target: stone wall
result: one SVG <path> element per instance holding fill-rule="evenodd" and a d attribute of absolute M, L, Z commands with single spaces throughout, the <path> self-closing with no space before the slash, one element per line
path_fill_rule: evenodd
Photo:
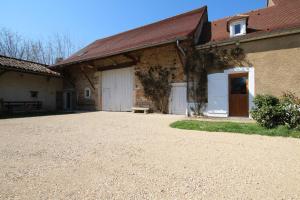
<path fill-rule="evenodd" d="M 100 95 L 101 87 L 100 82 L 101 84 L 101 72 L 96 72 L 98 71 L 94 68 L 90 68 L 86 65 L 74 65 L 76 66 L 67 67 L 65 68 L 64 73 L 65 78 L 64 81 L 64 91 L 68 90 L 75 91 L 77 105 L 76 105 L 75 109 L 84 110 L 99 110 L 101 109 L 100 105 L 101 105 L 100 99 L 101 101 Z M 90 88 L 91 94 L 91 98 L 87 99 L 84 95 L 85 88 Z M 92 86 L 88 79 L 89 78 L 92 83 Z"/>
<path fill-rule="evenodd" d="M 135 67 L 135 71 L 139 70 L 143 71 L 144 70 L 148 70 L 150 66 L 151 67 L 155 66 L 159 66 L 167 68 L 175 68 L 175 73 L 174 82 L 184 82 L 185 80 L 184 69 L 182 65 L 175 45 L 170 45 L 162 47 L 149 49 L 144 51 L 139 54 L 141 54 L 140 61 Z M 140 107 L 150 107 L 155 110 L 153 103 L 148 99 L 145 97 L 143 87 L 139 80 L 137 76 L 135 76 L 135 106 Z"/>
<path fill-rule="evenodd" d="M 300 96 L 300 39 L 300 35 L 294 35 L 243 43 L 240 46 L 245 52 L 248 63 L 243 66 L 253 66 L 255 69 L 255 90 L 256 94 L 272 94 L 278 96 L 287 91 L 293 92 Z M 75 89 L 78 105 L 77 109 L 101 110 L 102 101 L 101 92 L 101 72 L 98 72 L 96 68 L 103 66 L 113 65 L 115 63 L 129 62 L 128 58 L 121 55 L 110 58 L 94 61 L 94 68 L 87 64 L 83 64 L 67 67 L 65 67 L 65 72 L 70 75 L 65 77 L 64 85 L 64 89 Z M 150 48 L 129 53 L 134 57 L 139 58 L 139 62 L 135 66 L 135 71 L 140 70 L 146 70 L 153 66 L 160 66 L 168 68 L 175 68 L 176 74 L 174 82 L 186 82 L 186 78 L 184 74 L 184 70 L 177 50 L 176 43 L 159 47 Z M 137 76 L 135 76 L 134 102 L 134 106 L 149 106 L 153 108 L 153 103 L 145 97 L 143 88 Z M 91 88 L 92 99 L 84 99 L 84 89 L 87 87 Z M 88 80 L 82 72 L 81 69 L 82 67 L 93 84 L 95 91 L 91 86 Z M 219 69 L 212 68 L 208 73 L 213 73 L 223 71 Z M 231 48 L 235 46 L 227 46 L 223 48 Z M 189 46 L 184 43 L 186 50 Z"/>
<path fill-rule="evenodd" d="M 121 55 L 105 59 L 100 59 L 93 62 L 94 68 L 91 68 L 91 65 L 85 64 L 85 63 L 72 66 L 68 66 L 64 68 L 64 74 L 65 78 L 64 83 L 64 90 L 75 90 L 77 98 L 77 105 L 76 109 L 89 110 L 101 110 L 102 105 L 101 88 L 101 71 L 97 71 L 96 68 L 100 68 L 104 66 L 111 66 L 115 63 L 122 63 L 130 61 L 129 59 Z M 148 49 L 131 52 L 131 55 L 138 58 L 139 62 L 134 66 L 135 71 L 140 70 L 147 70 L 153 66 L 160 66 L 168 68 L 175 68 L 175 73 L 174 82 L 185 82 L 184 70 L 179 57 L 177 50 L 176 44 L 172 44 L 159 47 L 148 48 Z M 135 76 L 134 95 L 134 106 L 144 106 L 154 108 L 153 104 L 150 100 L 146 98 L 144 94 L 143 87 L 140 82 L 137 76 Z M 91 99 L 84 99 L 84 90 L 87 86 L 91 89 L 92 95 Z M 81 69 L 82 67 L 89 78 L 92 82 L 95 89 L 95 91 L 91 86 L 88 80 L 82 72 Z"/>

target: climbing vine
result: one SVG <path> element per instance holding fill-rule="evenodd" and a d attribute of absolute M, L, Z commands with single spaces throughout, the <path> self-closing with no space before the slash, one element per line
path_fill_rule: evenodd
<path fill-rule="evenodd" d="M 200 50 L 193 49 L 188 52 L 188 56 L 187 61 L 185 68 L 185 72 L 188 80 L 188 100 L 194 103 L 189 107 L 195 115 L 203 115 L 203 111 L 205 108 L 207 101 L 207 78 L 208 70 L 215 69 L 217 70 L 224 69 L 234 66 L 242 66 L 246 63 L 250 63 L 245 59 L 245 56 L 244 50 L 239 47 L 228 49 L 221 49 L 214 47 L 216 48 L 212 48 Z"/>
<path fill-rule="evenodd" d="M 139 79 L 143 87 L 144 91 L 145 97 L 149 98 L 154 104 L 157 110 L 162 113 L 168 113 L 169 98 L 171 91 L 171 86 L 172 80 L 174 80 L 175 75 L 174 73 L 175 69 L 173 68 L 165 68 L 161 66 L 160 67 L 159 65 L 150 67 L 146 70 L 140 71 L 136 71 L 136 75 Z"/>

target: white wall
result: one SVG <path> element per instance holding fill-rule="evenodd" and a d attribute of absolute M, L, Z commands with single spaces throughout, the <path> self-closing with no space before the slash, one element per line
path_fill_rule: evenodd
<path fill-rule="evenodd" d="M 41 101 L 43 105 L 43 109 L 48 110 L 56 110 L 56 91 L 62 91 L 62 79 L 56 78 L 50 78 L 43 76 L 36 75 L 16 72 L 7 72 L 0 76 L 0 99 L 3 99 L 5 101 Z M 30 92 L 31 91 L 38 91 L 38 98 L 32 98 Z"/>
<path fill-rule="evenodd" d="M 208 102 L 206 110 L 204 113 L 205 115 L 213 117 L 228 117 L 229 115 L 229 106 L 228 75 L 231 74 L 235 73 L 248 72 L 249 76 L 248 85 L 249 83 L 249 109 L 250 111 L 253 106 L 253 100 L 255 93 L 255 85 L 254 68 L 252 67 L 237 67 L 230 69 L 226 70 L 225 69 L 223 73 L 217 73 L 209 74 L 208 77 Z"/>

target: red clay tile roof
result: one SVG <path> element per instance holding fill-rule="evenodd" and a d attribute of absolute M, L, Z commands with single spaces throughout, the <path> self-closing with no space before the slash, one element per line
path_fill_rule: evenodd
<path fill-rule="evenodd" d="M 276 4 L 282 3 L 283 2 L 287 0 L 274 0 L 272 1 Z"/>
<path fill-rule="evenodd" d="M 258 34 L 259 33 L 265 33 L 280 30 L 292 28 L 300 27 L 300 0 L 278 0 L 274 1 L 277 5 L 270 7 L 242 14 L 248 16 L 247 36 L 239 36 L 242 37 L 250 37 Z M 218 42 L 230 39 L 230 35 L 227 28 L 227 22 L 232 17 L 228 17 L 222 19 L 211 22 L 205 29 L 206 32 L 201 40 L 202 40 L 202 43 Z"/>
<path fill-rule="evenodd" d="M 180 40 L 186 39 L 193 34 L 200 22 L 203 16 L 207 11 L 207 7 L 202 7 L 202 8 L 170 18 L 148 25 L 135 29 L 115 35 L 110 37 L 98 40 L 84 48 L 70 57 L 63 61 L 58 63 L 57 65 L 63 65 L 90 60 L 96 59 L 127 52 L 148 47 L 176 41 L 177 39 Z"/>
<path fill-rule="evenodd" d="M 8 70 L 24 72 L 30 73 L 39 74 L 50 76 L 54 76 L 59 77 L 60 75 L 60 74 L 51 70 L 47 68 L 47 65 L 40 64 L 35 62 L 27 61 L 9 57 L 4 56 L 0 55 L 0 70 Z"/>

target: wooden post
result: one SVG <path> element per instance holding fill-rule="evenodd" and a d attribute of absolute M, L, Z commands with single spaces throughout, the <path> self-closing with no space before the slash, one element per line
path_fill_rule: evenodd
<path fill-rule="evenodd" d="M 89 82 L 91 86 L 93 89 L 94 91 L 95 89 L 95 88 L 92 82 L 88 76 L 85 72 L 83 68 L 84 67 L 79 68 L 81 69 L 81 71 Z"/>

